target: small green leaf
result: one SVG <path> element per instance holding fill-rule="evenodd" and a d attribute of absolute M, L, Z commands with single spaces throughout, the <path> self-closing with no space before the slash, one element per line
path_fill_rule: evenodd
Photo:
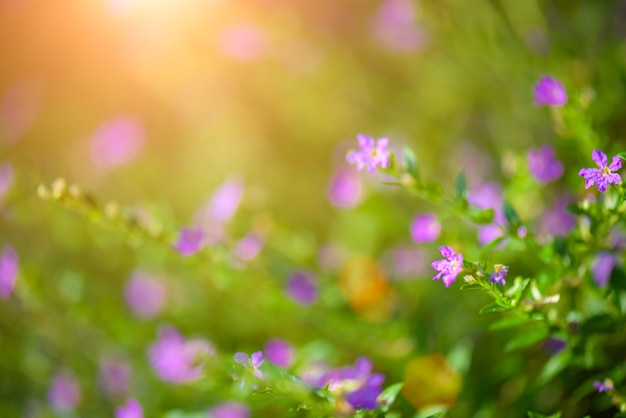
<path fill-rule="evenodd" d="M 415 179 L 417 180 L 419 175 L 416 157 L 413 151 L 409 147 L 404 147 L 403 152 L 405 167 L 406 171 Z"/>
<path fill-rule="evenodd" d="M 455 185 L 455 193 L 456 197 L 460 200 L 465 201 L 467 196 L 467 182 L 465 174 L 462 171 L 457 177 Z"/>
<path fill-rule="evenodd" d="M 495 212 L 493 208 L 485 209 L 481 209 L 470 205 L 467 209 L 467 212 L 471 220 L 479 224 L 487 224 L 492 223 Z"/>
<path fill-rule="evenodd" d="M 377 399 L 380 405 L 380 407 L 383 412 L 387 412 L 393 403 L 400 392 L 403 386 L 402 382 L 391 385 L 388 387 L 379 395 Z"/>
<path fill-rule="evenodd" d="M 513 316 L 511 317 L 507 317 L 493 323 L 489 326 L 489 330 L 500 330 L 504 329 L 513 328 L 534 321 L 533 319 L 527 317 L 521 316 Z"/>
<path fill-rule="evenodd" d="M 434 414 L 427 417 L 425 418 L 438 418 L 442 416 L 443 414 L 443 412 L 438 412 Z"/>
<path fill-rule="evenodd" d="M 573 214 L 578 215 L 586 215 L 587 213 L 587 211 L 582 208 L 577 204 L 570 204 L 566 206 L 566 210 Z"/>
<path fill-rule="evenodd" d="M 470 283 L 472 284 L 466 284 L 461 287 L 461 290 L 484 290 L 483 286 L 479 285 L 481 284 L 474 283 Z"/>
<path fill-rule="evenodd" d="M 475 269 L 475 267 L 474 263 L 468 262 L 470 261 L 463 260 L 463 267 L 464 269 L 473 270 Z"/>
<path fill-rule="evenodd" d="M 554 414 L 550 415 L 546 415 L 534 412 L 530 412 L 529 410 L 528 414 L 528 418 L 561 418 L 561 412 L 558 412 Z"/>
<path fill-rule="evenodd" d="M 626 160 L 626 152 L 621 152 L 616 155 L 619 156 L 622 160 Z"/>
<path fill-rule="evenodd" d="M 543 326 L 531 329 L 524 332 L 521 332 L 515 336 L 505 345 L 504 350 L 506 352 L 514 351 L 515 350 L 525 348 L 533 345 L 546 339 L 549 335 L 549 331 L 547 327 Z"/>
<path fill-rule="evenodd" d="M 507 220 L 509 225 L 514 226 L 519 224 L 520 222 L 518 215 L 513 206 L 506 202 L 505 202 L 503 206 L 503 208 L 504 214 Z"/>
<path fill-rule="evenodd" d="M 585 335 L 589 335 L 603 333 L 611 333 L 617 330 L 622 325 L 622 322 L 615 319 L 611 316 L 606 314 L 602 314 L 591 317 L 584 322 L 581 326 L 581 334 Z"/>
<path fill-rule="evenodd" d="M 479 310 L 479 314 L 502 312 L 512 309 L 509 305 L 508 307 L 503 306 L 496 301 L 493 302 L 483 307 Z"/>

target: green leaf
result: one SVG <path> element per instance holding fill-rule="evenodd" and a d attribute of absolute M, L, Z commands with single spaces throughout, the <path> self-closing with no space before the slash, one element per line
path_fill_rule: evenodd
<path fill-rule="evenodd" d="M 410 148 L 404 147 L 403 149 L 404 163 L 406 171 L 415 179 L 417 180 L 419 176 L 418 168 L 415 154 Z"/>
<path fill-rule="evenodd" d="M 524 332 L 520 332 L 515 336 L 505 345 L 504 350 L 506 352 L 510 352 L 519 349 L 525 348 L 533 345 L 546 339 L 549 335 L 549 331 L 547 327 L 543 326 L 531 329 Z"/>
<path fill-rule="evenodd" d="M 512 328 L 535 321 L 537 321 L 528 317 L 520 316 L 513 316 L 511 317 L 507 317 L 493 323 L 489 326 L 489 330 L 500 330 Z"/>
<path fill-rule="evenodd" d="M 619 156 L 622 160 L 626 160 L 626 152 L 621 152 L 616 155 Z"/>
<path fill-rule="evenodd" d="M 387 412 L 393 403 L 400 392 L 403 386 L 402 382 L 391 385 L 386 388 L 377 398 L 380 405 L 380 409 L 384 412 Z"/>
<path fill-rule="evenodd" d="M 505 202 L 503 206 L 503 208 L 504 214 L 507 220 L 508 224 L 514 226 L 519 224 L 520 222 L 519 218 L 513 206 L 506 202 Z"/>
<path fill-rule="evenodd" d="M 427 417 L 425 418 L 438 418 L 442 416 L 443 414 L 443 412 L 438 412 L 434 414 Z"/>
<path fill-rule="evenodd" d="M 483 286 L 479 285 L 481 284 L 474 283 L 470 283 L 472 284 L 466 284 L 461 287 L 461 290 L 484 290 Z"/>
<path fill-rule="evenodd" d="M 544 366 L 540 375 L 536 381 L 536 386 L 542 386 L 550 381 L 555 377 L 569 365 L 571 361 L 572 357 L 570 350 L 564 350 L 553 356 Z"/>
<path fill-rule="evenodd" d="M 467 182 L 465 174 L 462 171 L 457 177 L 455 185 L 455 193 L 456 197 L 460 200 L 465 201 L 467 196 Z"/>
<path fill-rule="evenodd" d="M 471 220 L 479 224 L 487 224 L 492 223 L 495 212 L 493 208 L 485 209 L 481 209 L 470 205 L 467 209 L 467 212 Z"/>
<path fill-rule="evenodd" d="M 586 210 L 582 208 L 576 203 L 577 204 L 570 204 L 566 206 L 566 210 L 573 214 L 578 215 L 586 215 L 587 213 L 587 211 Z"/>
<path fill-rule="evenodd" d="M 611 316 L 607 314 L 601 314 L 589 318 L 581 324 L 581 334 L 589 336 L 589 335 L 605 333 L 611 333 L 617 330 L 622 325 L 622 321 L 618 321 Z"/>
<path fill-rule="evenodd" d="M 479 310 L 479 314 L 489 313 L 502 312 L 512 309 L 510 306 L 503 306 L 496 301 L 484 306 Z"/>
<path fill-rule="evenodd" d="M 529 410 L 528 414 L 528 418 L 561 418 L 561 412 L 558 412 L 554 414 L 550 415 L 546 415 L 534 412 L 530 412 Z"/>

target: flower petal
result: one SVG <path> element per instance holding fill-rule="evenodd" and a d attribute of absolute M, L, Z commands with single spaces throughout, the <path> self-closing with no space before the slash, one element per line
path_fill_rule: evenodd
<path fill-rule="evenodd" d="M 622 161 L 621 157 L 617 156 L 614 156 L 612 160 L 610 167 L 609 165 L 609 170 L 614 171 L 621 169 L 622 165 Z"/>
<path fill-rule="evenodd" d="M 243 365 L 247 365 L 249 360 L 249 358 L 247 354 L 240 352 L 239 352 L 235 354 L 234 358 L 236 362 Z"/>
<path fill-rule="evenodd" d="M 621 183 L 621 177 L 620 175 L 616 173 L 612 173 L 607 176 L 607 182 L 611 184 L 617 184 Z"/>
<path fill-rule="evenodd" d="M 251 356 L 251 362 L 253 366 L 254 367 L 258 367 L 262 365 L 264 361 L 263 359 L 263 355 L 262 351 L 256 351 L 258 352 L 254 352 Z"/>
<path fill-rule="evenodd" d="M 592 158 L 600 168 L 605 168 L 608 160 L 606 154 L 600 150 L 594 150 L 592 153 Z"/>
<path fill-rule="evenodd" d="M 362 149 L 366 150 L 373 149 L 375 146 L 375 140 L 371 137 L 367 135 L 363 134 L 358 134 L 357 137 L 359 145 Z"/>
<path fill-rule="evenodd" d="M 453 249 L 447 246 L 440 246 L 439 249 L 442 255 L 447 258 L 450 259 L 454 258 L 456 254 Z"/>

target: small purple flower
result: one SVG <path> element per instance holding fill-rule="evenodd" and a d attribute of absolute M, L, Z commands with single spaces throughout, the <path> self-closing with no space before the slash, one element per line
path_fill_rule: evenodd
<path fill-rule="evenodd" d="M 572 202 L 572 198 L 567 195 L 562 195 L 557 197 L 556 203 L 554 207 L 544 210 L 543 214 L 540 220 L 539 228 L 542 233 L 546 235 L 557 236 L 565 236 L 576 224 L 576 217 L 565 208 Z"/>
<path fill-rule="evenodd" d="M 557 354 L 566 348 L 567 344 L 565 340 L 559 338 L 553 337 L 548 337 L 543 343 L 542 347 L 546 353 L 552 356 Z"/>
<path fill-rule="evenodd" d="M 382 45 L 394 51 L 401 52 L 409 52 L 424 45 L 426 41 L 426 36 L 423 31 L 414 21 L 414 6 L 409 0 L 386 0 L 382 4 L 373 18 L 372 24 L 373 34 Z"/>
<path fill-rule="evenodd" d="M 563 85 L 556 79 L 548 76 L 542 76 L 538 82 L 534 86 L 534 98 L 535 106 L 542 106 L 544 105 L 553 107 L 556 106 L 562 106 L 567 103 L 568 97 Z"/>
<path fill-rule="evenodd" d="M 614 389 L 614 385 L 612 380 L 607 378 L 601 382 L 597 380 L 593 382 L 593 387 L 598 390 L 598 392 L 612 391 Z"/>
<path fill-rule="evenodd" d="M 339 169 L 332 178 L 328 188 L 327 194 L 328 198 L 333 205 L 340 208 L 344 208 L 348 209 L 356 206 L 361 202 L 363 188 L 361 178 L 351 170 Z"/>
<path fill-rule="evenodd" d="M 528 164 L 530 171 L 533 176 L 539 183 L 544 184 L 559 179 L 563 173 L 563 164 L 555 158 L 554 149 L 547 145 L 537 149 L 530 149 L 528 152 Z"/>
<path fill-rule="evenodd" d="M 611 274 L 615 266 L 617 261 L 615 256 L 607 252 L 602 251 L 597 253 L 594 261 L 592 265 L 591 270 L 592 276 L 598 288 L 602 288 L 607 286 L 609 282 Z"/>
<path fill-rule="evenodd" d="M 208 418 L 250 418 L 250 413 L 248 409 L 245 405 L 235 402 L 228 402 L 216 405 L 208 410 Z"/>
<path fill-rule="evenodd" d="M 317 386 L 321 388 L 328 385 L 328 389 L 332 392 L 345 393 L 346 400 L 354 409 L 367 409 L 372 410 L 377 408 L 378 404 L 377 398 L 382 391 L 382 385 L 385 379 L 384 375 L 377 373 L 372 373 L 372 362 L 366 357 L 359 357 L 356 361 L 354 367 L 344 367 L 330 370 L 321 377 L 317 382 Z"/>
<path fill-rule="evenodd" d="M 221 223 L 227 222 L 233 217 L 239 206 L 243 195 L 244 184 L 242 180 L 235 178 L 225 182 L 215 190 L 211 199 L 206 209 L 206 215 L 207 221 Z"/>
<path fill-rule="evenodd" d="M 436 214 L 418 214 L 413 221 L 410 228 L 412 238 L 415 243 L 427 243 L 435 241 L 439 237 L 441 230 L 441 224 L 438 220 Z"/>
<path fill-rule="evenodd" d="M 0 199 L 2 199 L 8 191 L 12 184 L 14 180 L 14 171 L 12 165 L 8 163 L 2 163 L 0 166 Z"/>
<path fill-rule="evenodd" d="M 11 245 L 6 245 L 0 257 L 0 299 L 8 299 L 12 293 L 17 279 L 19 268 L 19 263 L 17 254 Z"/>
<path fill-rule="evenodd" d="M 301 271 L 297 271 L 292 274 L 286 287 L 287 294 L 294 300 L 304 305 L 310 305 L 316 301 L 318 294 L 318 289 L 313 276 L 307 272 Z"/>
<path fill-rule="evenodd" d="M 174 246 L 174 249 L 184 256 L 189 256 L 201 250 L 204 245 L 204 234 L 202 230 L 198 228 L 183 228 L 180 232 L 177 241 Z"/>
<path fill-rule="evenodd" d="M 595 183 L 598 191 L 603 192 L 608 188 L 609 184 L 617 184 L 621 183 L 621 178 L 619 174 L 613 172 L 622 168 L 622 162 L 620 156 L 614 156 L 612 160 L 611 165 L 607 167 L 608 160 L 606 154 L 600 150 L 594 150 L 592 153 L 592 158 L 596 164 L 601 168 L 584 168 L 579 171 L 579 176 L 585 178 L 585 188 L 587 189 Z"/>
<path fill-rule="evenodd" d="M 484 183 L 470 190 L 467 199 L 468 203 L 481 209 L 494 209 L 494 223 L 501 225 L 506 224 L 506 218 L 503 209 L 503 194 L 501 186 L 493 181 L 489 183 Z"/>
<path fill-rule="evenodd" d="M 376 172 L 377 167 L 388 168 L 390 163 L 390 153 L 387 149 L 388 143 L 389 142 L 387 138 L 381 138 L 375 141 L 372 137 L 362 134 L 357 134 L 360 150 L 349 152 L 346 158 L 349 164 L 357 164 L 357 170 L 359 171 L 366 167 L 372 174 Z"/>
<path fill-rule="evenodd" d="M 130 384 L 131 370 L 129 365 L 127 362 L 111 357 L 103 357 L 100 362 L 100 383 L 105 393 L 106 393 L 112 396 L 119 396 L 124 395 L 128 392 Z"/>
<path fill-rule="evenodd" d="M 478 228 L 478 240 L 481 245 L 486 245 L 499 238 L 503 236 L 503 232 L 502 227 L 496 224 L 489 224 L 487 225 L 483 225 Z M 500 244 L 501 247 L 504 243 Z"/>
<path fill-rule="evenodd" d="M 116 408 L 115 414 L 115 418 L 143 418 L 143 410 L 141 405 L 136 399 L 130 398 L 125 405 L 120 407 Z"/>
<path fill-rule="evenodd" d="M 134 314 L 141 318 L 151 318 L 157 315 L 162 309 L 165 302 L 166 294 L 166 289 L 162 282 L 140 272 L 135 272 L 126 286 L 124 292 L 125 299 L 127 304 Z"/>
<path fill-rule="evenodd" d="M 280 367 L 288 368 L 294 363 L 295 351 L 292 345 L 285 341 L 280 339 L 271 339 L 266 342 L 264 353 L 268 361 Z"/>
<path fill-rule="evenodd" d="M 244 353 L 240 352 L 235 354 L 234 358 L 236 362 L 252 369 L 254 375 L 259 378 L 263 378 L 263 372 L 259 368 L 264 362 L 263 353 L 262 351 L 259 351 L 252 353 L 251 357 Z"/>
<path fill-rule="evenodd" d="M 439 272 L 432 280 L 438 280 L 441 278 L 447 288 L 456 280 L 456 278 L 463 268 L 463 256 L 454 252 L 452 248 L 446 246 L 442 246 L 438 248 L 446 259 L 442 260 L 438 260 L 432 263 L 432 268 Z"/>
<path fill-rule="evenodd" d="M 491 282 L 503 285 L 507 284 L 506 283 L 505 279 L 508 273 L 509 267 L 501 264 L 495 264 L 494 267 L 494 271 L 490 274 L 489 278 Z"/>
<path fill-rule="evenodd" d="M 53 409 L 69 411 L 75 408 L 78 404 L 80 402 L 81 396 L 80 388 L 74 375 L 68 372 L 64 372 L 58 374 L 53 377 L 51 385 L 48 391 L 48 400 Z"/>
<path fill-rule="evenodd" d="M 202 364 L 198 362 L 199 357 L 206 356 L 210 356 L 214 354 L 214 350 L 211 344 L 205 340 L 198 339 L 186 340 L 181 336 L 175 328 L 169 327 L 161 327 L 159 333 L 157 341 L 149 347 L 148 352 L 151 364 L 156 373 L 162 380 L 172 382 L 178 383 L 195 380 L 199 378 L 204 368 Z"/>

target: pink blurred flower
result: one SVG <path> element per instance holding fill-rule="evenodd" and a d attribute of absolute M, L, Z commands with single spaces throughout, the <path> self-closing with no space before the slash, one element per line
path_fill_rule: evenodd
<path fill-rule="evenodd" d="M 116 408 L 115 414 L 115 418 L 143 418 L 143 410 L 140 403 L 134 398 L 130 398 L 125 405 Z"/>
<path fill-rule="evenodd" d="M 198 358 L 202 356 L 210 356 L 214 355 L 214 348 L 208 341 L 200 339 L 185 340 L 174 327 L 160 327 L 158 338 L 148 349 L 150 363 L 157 374 L 162 380 L 176 383 L 180 383 L 194 380 L 199 378 L 204 368 L 202 364 L 198 362 Z"/>
<path fill-rule="evenodd" d="M 157 315 L 162 309 L 164 305 L 166 296 L 166 289 L 164 285 L 161 281 L 157 280 L 142 272 L 134 272 L 125 288 L 124 295 L 127 304 L 134 314 L 141 318 L 151 318 Z"/>
<path fill-rule="evenodd" d="M 596 255 L 593 263 L 591 269 L 592 276 L 598 288 L 606 287 L 609 283 L 611 274 L 614 268 L 617 263 L 617 258 L 613 254 L 603 251 L 599 251 Z"/>
<path fill-rule="evenodd" d="M 228 222 L 234 215 L 240 203 L 243 194 L 244 184 L 241 179 L 235 178 L 226 181 L 214 191 L 212 198 L 206 209 L 206 215 L 209 220 L 221 223 Z"/>
<path fill-rule="evenodd" d="M 178 252 L 183 255 L 188 256 L 192 255 L 199 251 L 203 248 L 205 243 L 205 239 L 203 231 L 199 228 L 184 228 L 180 230 L 179 235 L 175 244 L 174 245 L 174 249 Z"/>
<path fill-rule="evenodd" d="M 405 247 L 397 247 L 389 251 L 385 256 L 385 260 L 387 265 L 393 279 L 397 279 L 414 278 L 425 274 L 427 265 L 424 251 L 417 249 Z"/>
<path fill-rule="evenodd" d="M 424 213 L 416 215 L 411 225 L 410 230 L 412 238 L 415 243 L 427 243 L 435 241 L 439 237 L 441 230 L 441 224 L 438 220 L 435 214 Z"/>
<path fill-rule="evenodd" d="M 32 81 L 22 80 L 10 86 L 0 99 L 0 139 L 11 145 L 23 137 L 31 127 L 36 119 L 39 110 L 41 99 L 40 91 Z"/>
<path fill-rule="evenodd" d="M 0 298 L 5 299 L 9 298 L 13 291 L 18 274 L 19 268 L 19 262 L 17 254 L 12 246 L 8 245 L 4 247 L 2 254 L 0 254 Z"/>
<path fill-rule="evenodd" d="M 1 200 L 10 188 L 14 180 L 14 171 L 12 165 L 9 163 L 2 163 L 0 166 L 0 198 Z"/>
<path fill-rule="evenodd" d="M 557 198 L 555 205 L 551 208 L 545 209 L 539 223 L 539 230 L 543 235 L 556 236 L 565 236 L 576 224 L 576 217 L 566 209 L 567 205 L 573 202 L 573 200 L 570 196 L 562 195 Z"/>
<path fill-rule="evenodd" d="M 81 398 L 80 388 L 76 378 L 71 372 L 63 372 L 55 375 L 52 380 L 51 384 L 48 391 L 48 400 L 53 409 L 62 410 L 72 410 L 77 406 Z"/>
<path fill-rule="evenodd" d="M 125 361 L 111 357 L 103 357 L 100 361 L 99 367 L 100 371 L 99 376 L 100 383 L 105 393 L 112 396 L 118 396 L 125 395 L 129 391 L 131 371 L 130 365 Z"/>
<path fill-rule="evenodd" d="M 260 58 L 267 52 L 268 46 L 267 35 L 263 29 L 253 24 L 242 24 L 226 27 L 220 34 L 218 40 L 218 44 L 222 51 L 234 59 L 241 61 L 248 61 Z"/>
<path fill-rule="evenodd" d="M 376 13 L 373 18 L 372 25 L 373 34 L 381 45 L 392 50 L 399 52 L 407 52 L 415 50 L 423 46 L 426 42 L 427 38 L 422 28 L 416 24 L 414 18 L 415 12 L 413 3 L 407 0 L 385 0 Z"/>
<path fill-rule="evenodd" d="M 228 402 L 216 405 L 207 411 L 209 418 L 250 418 L 250 413 L 248 409 L 245 405 L 235 402 Z"/>
<path fill-rule="evenodd" d="M 265 358 L 270 362 L 280 367 L 287 368 L 293 364 L 295 355 L 295 350 L 293 346 L 287 342 L 280 339 L 271 339 L 266 342 L 264 353 L 265 353 Z"/>
<path fill-rule="evenodd" d="M 251 232 L 237 243 L 235 249 L 235 254 L 240 260 L 245 261 L 249 261 L 255 258 L 259 254 L 262 249 L 264 245 L 265 241 L 263 237 L 253 232 Z"/>
<path fill-rule="evenodd" d="M 334 175 L 329 185 L 327 193 L 329 199 L 332 204 L 341 208 L 352 208 L 358 205 L 361 201 L 363 188 L 361 179 L 358 174 L 352 170 L 348 170 L 341 168 Z"/>
<path fill-rule="evenodd" d="M 94 134 L 91 145 L 91 154 L 92 160 L 97 167 L 104 170 L 110 169 L 127 164 L 136 157 L 143 145 L 145 138 L 145 132 L 143 127 L 139 120 L 132 116 L 128 115 L 121 115 L 110 120 L 99 127 Z"/>

